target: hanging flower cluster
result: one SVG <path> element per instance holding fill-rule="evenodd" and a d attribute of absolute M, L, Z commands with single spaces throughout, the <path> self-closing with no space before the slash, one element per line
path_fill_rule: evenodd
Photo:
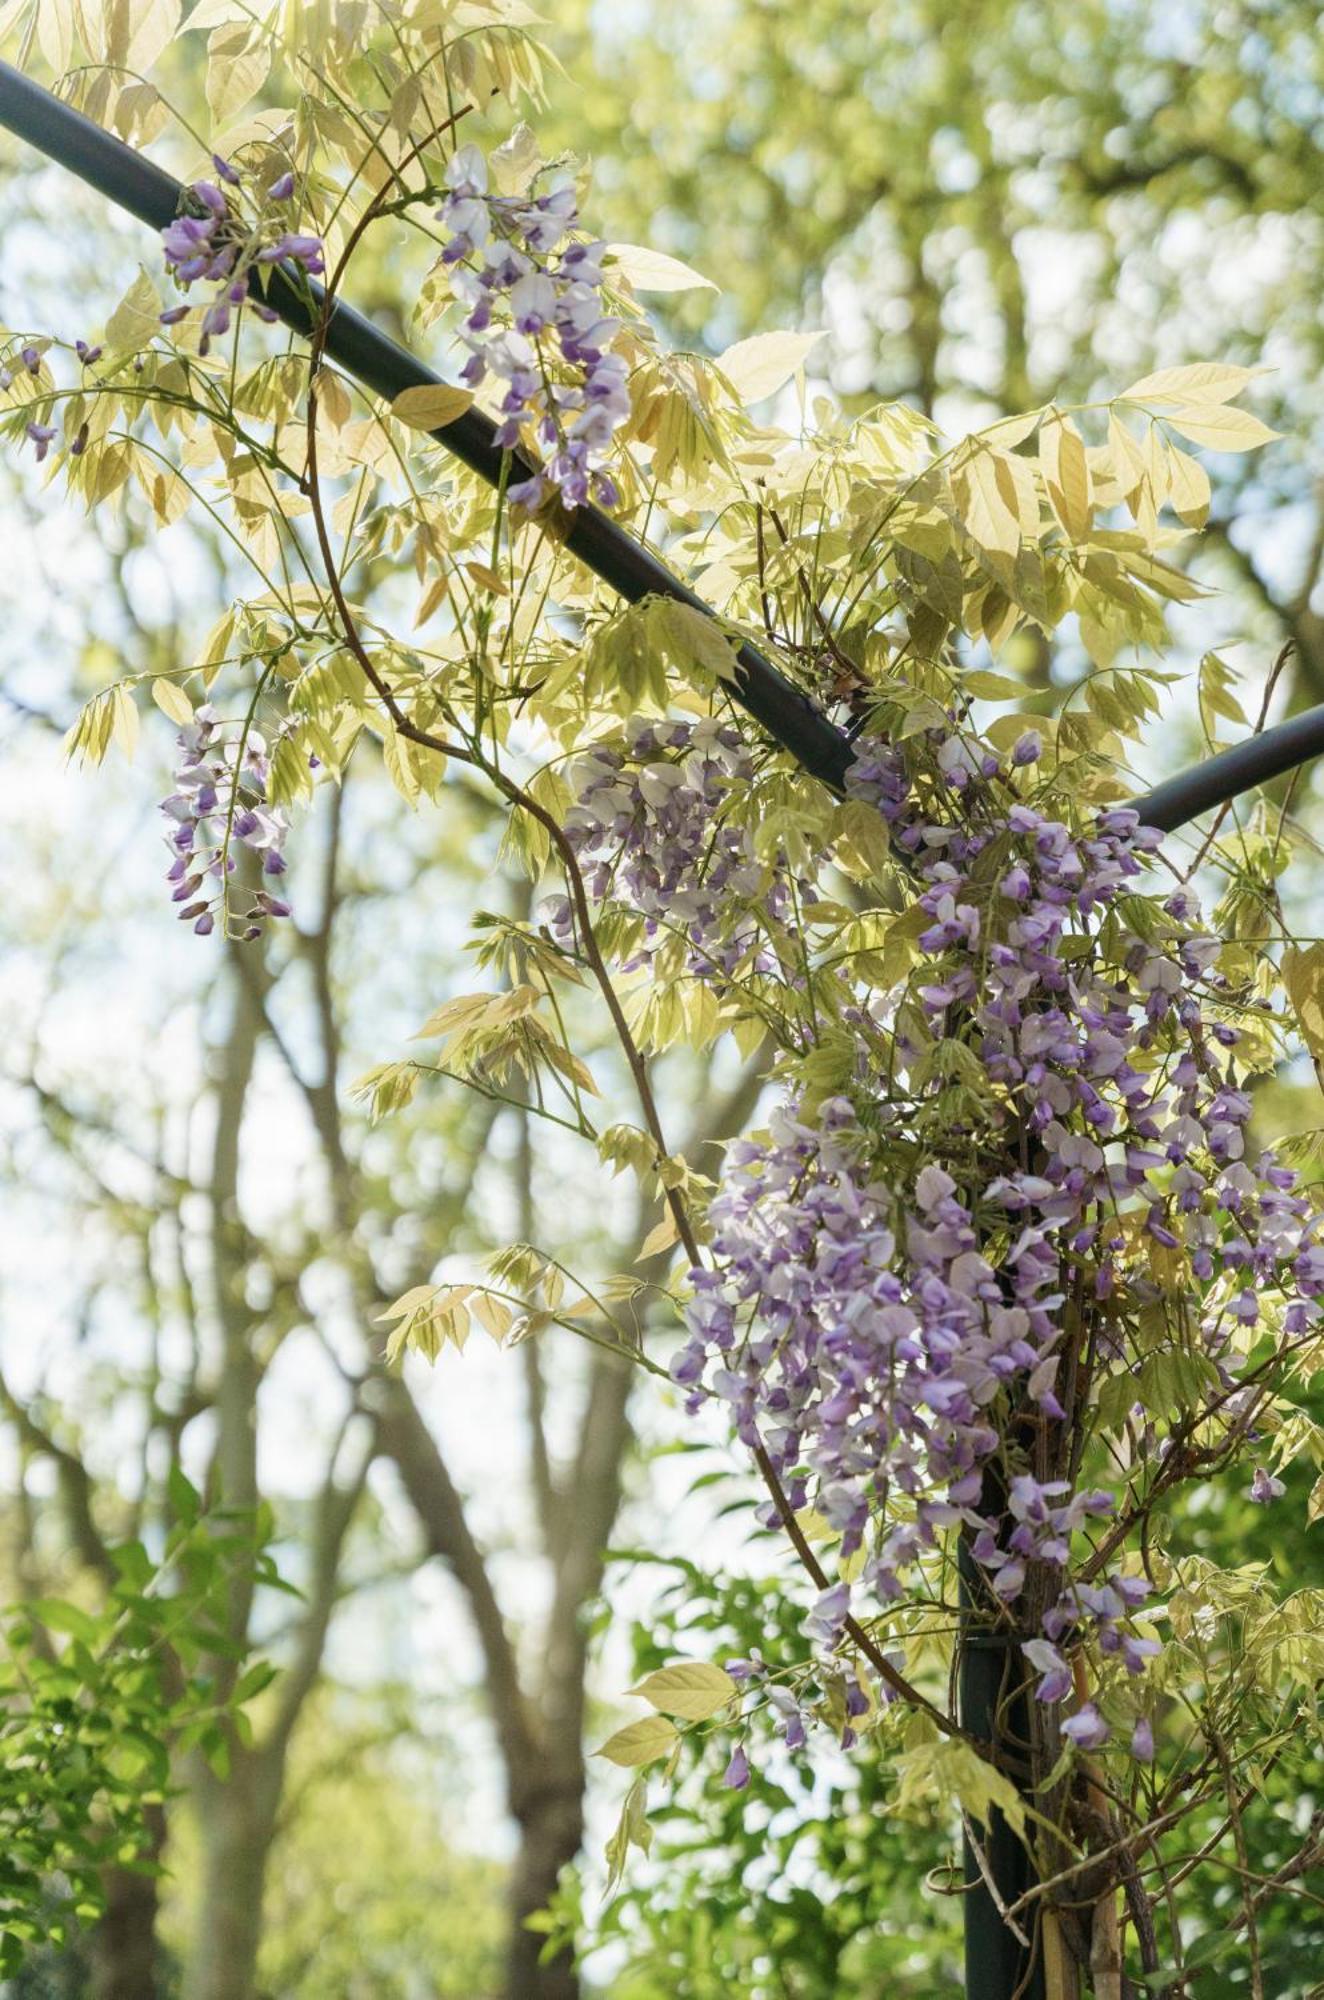
<path fill-rule="evenodd" d="M 822 1592 L 806 1628 L 827 1655 L 838 1646 L 857 1595 L 884 1606 L 901 1598 L 940 1536 L 959 1529 L 1019 1638 L 1045 1704 L 1072 1698 L 1068 1648 L 1090 1633 L 1100 1653 L 1136 1676 L 1160 1647 L 1132 1622 L 1150 1595 L 1147 1581 L 1090 1559 L 1091 1525 L 1117 1513 L 1117 1495 L 1075 1484 L 1069 1436 L 1102 1376 L 1137 1368 L 1149 1348 L 1141 1326 L 1179 1288 L 1188 1301 L 1181 1338 L 1204 1395 L 1231 1425 L 1254 1411 L 1255 1385 L 1238 1381 L 1250 1328 L 1269 1323 L 1290 1339 L 1314 1323 L 1324 1282 L 1318 1218 L 1273 1154 L 1246 1159 L 1250 1099 L 1238 1082 L 1228 989 L 1193 896 L 1180 889 L 1160 904 L 1137 889 L 1159 835 L 1116 807 L 1078 831 L 1025 803 L 1019 778 L 1040 755 L 1031 733 L 1003 760 L 954 731 L 929 733 L 919 784 L 914 748 L 862 742 L 848 789 L 879 808 L 911 870 L 922 927 L 919 964 L 904 991 L 858 993 L 856 1083 L 812 1110 L 791 1094 L 773 1114 L 767 1139 L 737 1142 L 709 1216 L 713 1265 L 690 1273 L 689 1338 L 672 1365 L 693 1409 L 713 1394 L 726 1403 L 742 1442 L 767 1453 L 792 1511 L 812 1507 L 839 1536 L 843 1559 L 864 1552 L 857 1579 Z M 763 882 L 731 865 L 719 805 L 728 768 L 748 780 L 737 740 L 704 723 L 726 763 L 710 773 L 708 752 L 654 770 L 654 754 L 692 745 L 696 725 L 657 723 L 627 728 L 627 755 L 606 749 L 581 762 L 572 826 L 592 894 L 699 931 L 689 969 L 717 979 L 731 964 L 717 938 L 742 929 L 729 904 Z M 928 1162 L 912 1130 L 917 1108 L 943 1086 L 926 1056 L 941 1038 L 964 1041 L 989 1089 L 991 1132 L 955 1134 L 944 1167 Z M 1063 1722 L 1064 1733 L 1084 1749 L 1106 1741 L 1110 1726 L 1091 1702 Z M 1169 1449 L 1139 1397 L 1131 1414 L 1149 1456 Z M 1016 1440 L 1018 1426 L 1042 1440 L 1030 1471 Z M 1281 1484 L 1258 1472 L 1251 1496 L 1266 1501 Z M 878 1073 L 879 1030 L 890 1039 L 890 1068 Z M 1143 1716 L 1132 1751 L 1153 1755 Z"/>
<path fill-rule="evenodd" d="M 203 318 L 199 352 L 206 355 L 211 340 L 228 332 L 234 312 L 249 301 L 254 270 L 279 264 L 297 267 L 309 276 L 325 271 L 321 239 L 281 228 L 278 211 L 288 203 L 295 190 L 295 175 L 287 171 L 265 189 L 256 224 L 246 224 L 218 182 L 200 180 L 189 188 L 195 212 L 176 217 L 162 233 L 166 264 L 183 288 L 202 280 L 218 287 Z M 222 156 L 212 155 L 219 181 L 237 189 L 244 177 Z M 185 317 L 190 307 L 183 303 L 161 313 L 162 324 L 174 325 Z M 278 317 L 258 296 L 250 298 L 254 311 L 268 323 Z"/>
<path fill-rule="evenodd" d="M 751 830 L 726 817 L 727 804 L 753 783 L 754 762 L 737 728 L 712 718 L 693 721 L 635 719 L 627 723 L 622 746 L 599 746 L 577 761 L 569 775 L 576 802 L 565 818 L 564 831 L 585 872 L 590 893 L 600 901 L 613 894 L 643 918 L 643 935 L 632 964 L 646 963 L 672 935 L 686 938 L 688 970 L 712 980 L 748 958 L 756 970 L 772 970 L 776 961 L 760 939 L 791 918 L 795 899 L 806 905 L 818 899 L 812 880 L 794 873 L 779 849 L 770 862 L 759 858 Z M 556 897 L 545 906 L 546 921 L 560 942 L 570 942 L 574 927 L 568 900 Z"/>
<path fill-rule="evenodd" d="M 179 732 L 175 788 L 160 807 L 170 824 L 169 842 L 174 856 L 167 875 L 180 918 L 205 937 L 214 930 L 217 904 L 225 904 L 229 878 L 236 871 L 235 842 L 260 856 L 263 877 L 275 881 L 287 870 L 283 847 L 287 832 L 286 813 L 267 802 L 271 765 L 263 737 L 251 726 L 239 743 L 226 743 L 215 711 L 207 705 Z M 240 916 L 245 939 L 258 937 L 267 919 L 289 916 L 290 905 L 262 886 Z"/>
<path fill-rule="evenodd" d="M 504 196 L 488 192 L 488 165 L 476 145 L 459 149 L 447 168 L 448 195 L 437 216 L 449 233 L 443 260 L 453 267 L 452 288 L 469 310 L 462 329 L 471 354 L 462 378 L 474 388 L 490 373 L 506 383 L 496 441 L 503 448 L 514 449 L 528 430 L 551 456 L 538 472 L 508 489 L 512 504 L 531 511 L 554 489 L 567 507 L 576 508 L 590 498 L 609 509 L 619 502 L 615 482 L 604 468 L 615 432 L 630 414 L 625 360 L 609 346 L 621 323 L 605 311 L 602 296 L 604 243 L 568 239 L 579 223 L 574 188 L 566 186 L 539 196 Z"/>
<path fill-rule="evenodd" d="M 55 425 L 31 419 L 25 423 L 24 434 L 35 446 L 35 463 L 43 463 L 59 433 Z M 23 343 L 16 357 L 10 356 L 28 377 L 39 384 L 43 365 L 43 348 L 53 344 L 43 340 L 42 349 L 30 342 Z M 80 338 L 74 342 L 74 353 L 84 369 L 91 368 L 101 357 L 103 349 Z M 67 444 L 70 455 L 77 458 L 86 450 L 89 434 L 89 424 L 81 420 Z M 6 362 L 0 362 L 0 393 L 8 392 L 15 384 L 15 370 Z"/>

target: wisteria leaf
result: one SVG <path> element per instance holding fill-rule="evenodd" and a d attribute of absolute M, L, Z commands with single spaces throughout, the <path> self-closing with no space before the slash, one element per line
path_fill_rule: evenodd
<path fill-rule="evenodd" d="M 453 423 L 471 408 L 474 400 L 472 391 L 458 386 L 439 383 L 420 385 L 403 391 L 392 400 L 391 413 L 411 428 L 431 432 Z"/>
<path fill-rule="evenodd" d="M 1148 405 L 1164 403 L 1220 405 L 1229 401 L 1241 392 L 1257 373 L 1254 369 L 1223 363 L 1197 363 L 1155 372 L 1140 379 L 1121 392 L 1119 400 L 1142 402 Z"/>
<path fill-rule="evenodd" d="M 630 1723 L 614 1734 L 592 1754 L 625 1768 L 639 1767 L 658 1761 L 667 1755 L 678 1740 L 678 1732 L 673 1723 L 661 1715 L 653 1715 Z"/>
<path fill-rule="evenodd" d="M 771 396 L 802 369 L 809 354 L 826 336 L 820 330 L 808 332 L 769 332 L 752 335 L 728 348 L 719 356 L 715 365 L 726 378 L 744 404 L 755 404 Z"/>
<path fill-rule="evenodd" d="M 642 1698 L 663 1713 L 688 1720 L 702 1721 L 717 1713 L 738 1693 L 735 1685 L 722 1668 L 703 1662 L 679 1662 L 652 1672 L 628 1692 Z"/>
<path fill-rule="evenodd" d="M 701 289 L 719 290 L 714 282 L 678 259 L 648 247 L 623 243 L 608 244 L 605 260 L 607 266 L 620 272 L 635 290 L 654 293 L 670 293 Z"/>
<path fill-rule="evenodd" d="M 1210 450 L 1227 453 L 1240 453 L 1277 440 L 1280 436 L 1251 413 L 1234 407 L 1212 410 L 1196 405 L 1162 410 L 1163 420 L 1192 442 Z"/>

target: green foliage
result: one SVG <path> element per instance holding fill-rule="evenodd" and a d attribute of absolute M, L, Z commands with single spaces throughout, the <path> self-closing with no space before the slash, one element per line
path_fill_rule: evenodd
<path fill-rule="evenodd" d="M 643 1776 L 626 1805 L 621 1830 L 638 1848 L 619 1891 L 601 1908 L 590 1898 L 581 1910 L 569 1884 L 556 1909 L 563 1921 L 583 1926 L 588 1942 L 587 1971 L 625 1961 L 608 1986 L 614 2000 L 783 2000 L 837 2000 L 843 1992 L 874 2000 L 896 1993 L 921 2000 L 959 1984 L 960 1898 L 939 1893 L 948 1878 L 955 1837 L 946 1811 L 898 1816 L 888 1761 L 867 1750 L 820 1770 L 811 1785 L 793 1758 L 756 1760 L 746 1792 L 721 1791 L 712 1785 L 713 1753 L 695 1736 L 680 1753 L 680 1781 L 664 1786 Z M 801 1652 L 796 1608 L 776 1582 L 715 1574 L 698 1564 L 676 1558 L 667 1564 L 647 1622 L 634 1628 L 634 1667 L 643 1689 L 680 1653 L 738 1659 L 756 1651 L 790 1669 Z M 621 1564 L 649 1561 L 643 1551 L 622 1554 Z"/>
<path fill-rule="evenodd" d="M 500 1992 L 505 1923 L 503 1870 L 498 1862 L 465 1852 L 454 1844 L 447 1804 L 463 1777 L 449 1763 L 446 1740 L 430 1741 L 419 1735 L 416 1705 L 404 1689 L 374 1689 L 370 1698 L 334 1686 L 320 1692 L 294 1750 L 288 1783 L 290 1805 L 272 1846 L 258 1975 L 259 1990 L 283 2000 L 416 2000 L 493 2000 Z M 176 1813 L 162 1933 L 186 1952 L 196 1898 L 205 1891 L 198 1867 L 203 1828 L 195 1811 Z"/>
<path fill-rule="evenodd" d="M 227 1760 L 233 1732 L 246 1729 L 245 1707 L 272 1679 L 272 1669 L 255 1661 L 224 1687 L 218 1686 L 216 1654 L 232 1652 L 225 1636 L 225 1599 L 241 1574 L 278 1582 L 266 1549 L 270 1524 L 204 1512 L 180 1475 L 181 1522 L 157 1560 L 137 1541 L 110 1550 L 115 1574 L 103 1604 L 93 1609 L 64 1599 L 36 1599 L 11 1608 L 4 1616 L 0 1682 L 0 1972 L 14 1974 L 43 1946 L 65 1944 L 103 1909 L 106 1864 L 155 1870 L 146 1814 L 172 1791 L 172 1756 L 194 1746 L 220 1767 Z"/>

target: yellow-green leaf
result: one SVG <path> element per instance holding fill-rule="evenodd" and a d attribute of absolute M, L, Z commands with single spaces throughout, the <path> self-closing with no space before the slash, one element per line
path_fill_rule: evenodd
<path fill-rule="evenodd" d="M 1089 536 L 1092 526 L 1091 485 L 1085 446 L 1075 428 L 1065 419 L 1051 418 L 1045 421 L 1040 434 L 1040 460 L 1051 506 L 1069 536 L 1075 541 L 1083 541 Z"/>
<path fill-rule="evenodd" d="M 678 1233 L 672 1211 L 668 1208 L 658 1223 L 649 1231 L 640 1248 L 637 1261 L 643 1262 L 669 1248 L 678 1240 Z"/>
<path fill-rule="evenodd" d="M 136 353 L 148 346 L 160 330 L 159 316 L 161 308 L 160 297 L 146 272 L 141 269 L 129 289 L 111 314 L 105 328 L 105 346 L 116 353 Z"/>
<path fill-rule="evenodd" d="M 755 404 L 772 395 L 801 370 L 809 353 L 824 337 L 823 331 L 803 332 L 771 331 L 750 336 L 725 350 L 715 363 L 745 405 Z"/>
<path fill-rule="evenodd" d="M 890 845 L 887 823 L 875 807 L 859 800 L 846 801 L 837 811 L 833 833 L 834 855 L 839 865 L 856 880 L 865 881 L 875 880 L 888 864 Z"/>
<path fill-rule="evenodd" d="M 1202 527 L 1207 519 L 1211 500 L 1211 489 L 1208 474 L 1198 460 L 1174 447 L 1169 452 L 1169 497 L 1174 510 L 1186 525 L 1196 528 Z"/>
<path fill-rule="evenodd" d="M 1227 402 L 1241 392 L 1254 375 L 1255 370 L 1229 364 L 1199 363 L 1158 371 L 1142 378 L 1123 391 L 1120 400 L 1138 401 L 1150 404 L 1170 402 L 1188 405 L 1203 404 L 1216 406 Z"/>
<path fill-rule="evenodd" d="M 960 683 L 961 689 L 979 699 L 994 702 L 1001 702 L 1024 699 L 1030 691 L 1024 682 L 985 670 L 974 670 L 962 675 Z"/>
<path fill-rule="evenodd" d="M 1008 456 L 987 447 L 977 448 L 955 475 L 954 483 L 958 502 L 964 515 L 964 525 L 976 543 L 989 552 L 1014 556 L 1020 548 L 1021 528 L 1014 475 L 1007 474 L 1005 462 Z"/>
<path fill-rule="evenodd" d="M 479 1292 L 471 1302 L 474 1314 L 492 1339 L 500 1345 L 510 1329 L 515 1316 L 510 1307 L 502 1300 L 487 1292 Z"/>
<path fill-rule="evenodd" d="M 332 369 L 323 367 L 318 370 L 315 383 L 320 407 L 332 427 L 338 430 L 342 428 L 350 421 L 353 411 L 351 397 L 341 377 Z"/>
<path fill-rule="evenodd" d="M 714 283 L 678 259 L 643 246 L 614 242 L 607 247 L 605 262 L 623 275 L 634 289 L 645 292 L 668 293 L 699 289 L 719 289 Z"/>
<path fill-rule="evenodd" d="M 412 1288 L 402 1295 L 388 1308 L 375 1316 L 374 1323 L 382 1324 L 408 1317 L 429 1303 L 436 1297 L 439 1288 L 431 1285 L 420 1285 Z"/>
<path fill-rule="evenodd" d="M 638 1767 L 657 1761 L 668 1754 L 679 1738 L 675 1725 L 660 1715 L 653 1715 L 633 1722 L 615 1733 L 594 1754 L 625 1768 Z"/>
<path fill-rule="evenodd" d="M 1303 1038 L 1312 1055 L 1318 1060 L 1324 1059 L 1324 941 L 1305 947 L 1290 947 L 1283 953 L 1282 972 L 1284 985 Z"/>
<path fill-rule="evenodd" d="M 127 70 L 141 72 L 149 69 L 167 47 L 178 27 L 180 12 L 179 0 L 137 0 L 137 4 L 125 4 L 125 0 L 113 0 L 104 10 L 106 51 L 109 63 Z"/>
<path fill-rule="evenodd" d="M 391 405 L 392 414 L 411 428 L 432 432 L 453 423 L 471 408 L 474 398 L 470 390 L 454 385 L 440 383 L 422 385 L 405 390 L 395 397 Z"/>
<path fill-rule="evenodd" d="M 651 1673 L 629 1692 L 649 1702 L 656 1710 L 688 1720 L 702 1721 L 717 1713 L 728 1704 L 736 1693 L 735 1684 L 721 1668 L 705 1662 L 678 1662 Z"/>
<path fill-rule="evenodd" d="M 132 760 L 139 737 L 139 717 L 132 695 L 126 685 L 118 682 L 113 691 L 113 739 L 126 758 Z"/>
<path fill-rule="evenodd" d="M 672 647 L 683 658 L 689 656 L 722 680 L 731 681 L 736 673 L 735 650 L 737 644 L 712 617 L 692 606 L 676 600 L 666 599 L 659 602 L 659 611 Z"/>
<path fill-rule="evenodd" d="M 1243 452 L 1274 441 L 1280 436 L 1251 413 L 1234 407 L 1216 408 L 1182 406 L 1162 411 L 1163 420 L 1192 442 L 1207 449 L 1229 453 Z"/>
<path fill-rule="evenodd" d="M 192 705 L 186 693 L 167 677 L 158 675 L 153 677 L 149 684 L 152 699 L 169 719 L 182 727 L 187 725 L 192 719 L 193 712 Z"/>
<path fill-rule="evenodd" d="M 243 20 L 217 27 L 209 36 L 205 89 L 215 126 L 220 127 L 252 101 L 265 80 L 271 65 L 271 49 L 260 25 Z"/>

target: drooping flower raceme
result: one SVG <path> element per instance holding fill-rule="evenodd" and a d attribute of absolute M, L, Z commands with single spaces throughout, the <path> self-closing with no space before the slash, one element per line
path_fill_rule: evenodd
<path fill-rule="evenodd" d="M 16 379 L 26 389 L 30 382 L 35 385 L 41 414 L 54 413 L 42 392 L 46 386 L 42 381 L 44 352 L 59 344 L 43 339 L 41 348 L 26 340 L 15 354 L 11 348 L 0 362 L 0 395 L 14 389 Z M 44 464 L 59 434 L 57 424 L 44 422 L 39 415 L 26 420 L 23 434 L 33 445 L 36 464 Z M 84 372 L 92 368 L 102 355 L 102 347 L 77 338 L 72 349 Z M 81 457 L 87 446 L 91 428 L 85 418 L 75 423 L 67 448 L 72 457 Z"/>
<path fill-rule="evenodd" d="M 201 280 L 218 287 L 203 317 L 199 350 L 205 355 L 212 339 L 228 332 L 234 312 L 250 301 L 261 319 L 273 322 L 278 315 L 258 297 L 250 297 L 254 272 L 276 264 L 295 268 L 311 276 L 324 272 L 323 246 L 317 237 L 285 229 L 279 212 L 294 194 L 294 177 L 287 172 L 259 193 L 257 221 L 248 223 L 219 183 L 200 179 L 188 189 L 193 211 L 176 217 L 162 233 L 166 263 L 183 289 Z M 225 158 L 213 156 L 218 180 L 237 190 L 245 179 Z M 160 316 L 164 324 L 176 324 L 187 315 L 188 305 L 171 307 Z"/>
<path fill-rule="evenodd" d="M 1153 1366 L 1160 1307 L 1177 1286 L 1189 1300 L 1183 1329 L 1167 1338 L 1198 1398 L 1234 1425 L 1258 1392 L 1239 1378 L 1252 1329 L 1272 1326 L 1290 1341 L 1314 1322 L 1324 1278 L 1316 1215 L 1275 1156 L 1245 1157 L 1251 1101 L 1237 1079 L 1237 1028 L 1217 953 L 1186 890 L 1160 901 L 1138 895 L 1156 836 L 1125 809 L 1106 809 L 1079 830 L 1035 810 L 1016 789 L 1041 747 L 1025 738 L 1005 761 L 954 731 L 930 736 L 920 785 L 903 750 L 862 742 L 849 789 L 881 810 L 914 883 L 920 957 L 904 992 L 858 991 L 858 1023 L 890 1032 L 889 1073 L 877 1071 L 878 1036 L 860 1037 L 852 1085 L 812 1108 L 792 1093 L 773 1114 L 768 1137 L 736 1143 L 710 1214 L 712 1265 L 692 1272 L 688 1340 L 672 1365 L 692 1404 L 722 1398 L 745 1445 L 765 1451 L 792 1511 L 811 1507 L 839 1536 L 843 1559 L 865 1552 L 857 1580 L 825 1590 L 807 1620 L 817 1650 L 831 1653 L 856 1605 L 887 1606 L 920 1583 L 919 1562 L 949 1530 L 962 1532 L 1049 1705 L 1073 1698 L 1069 1649 L 1088 1633 L 1101 1657 L 1138 1676 L 1159 1645 L 1136 1621 L 1150 1594 L 1148 1581 L 1090 1554 L 1120 1505 L 1114 1491 L 1080 1485 L 1069 1443 L 1100 1380 Z M 648 929 L 670 915 L 696 930 L 690 972 L 721 983 L 741 949 L 755 887 L 768 914 L 766 878 L 729 869 L 720 807 L 726 770 L 747 779 L 737 742 L 713 737 L 730 766 L 688 774 L 690 724 L 630 725 L 624 752 L 606 748 L 579 764 L 573 829 L 591 893 L 637 910 Z M 943 1087 L 933 1048 L 959 1039 L 987 1081 L 987 1129 L 949 1133 L 939 1166 L 912 1137 L 917 1112 Z M 1143 1449 L 1161 1464 L 1168 1446 L 1138 1386 L 1130 1418 Z M 1072 1718 L 1067 1737 L 1090 1749 L 1108 1736 L 1107 1717 L 1092 1703 Z M 1282 1484 L 1260 1472 L 1251 1494 L 1269 1502 Z M 662 747 L 680 755 L 668 774 L 652 768 Z"/>
<path fill-rule="evenodd" d="M 470 353 L 462 378 L 475 388 L 490 374 L 505 382 L 496 442 L 513 450 L 528 433 L 549 456 L 534 476 L 510 486 L 508 497 L 514 505 L 531 511 L 554 489 L 571 509 L 591 498 L 608 509 L 618 503 L 616 484 L 605 467 L 615 432 L 630 414 L 625 360 L 610 346 L 621 322 L 606 312 L 602 297 L 604 243 L 575 239 L 579 220 L 574 189 L 567 185 L 539 195 L 506 196 L 489 191 L 487 162 L 478 147 L 469 144 L 455 153 L 445 175 L 449 192 L 438 216 L 449 234 L 444 254 L 456 295 L 469 309 L 461 331 Z"/>
<path fill-rule="evenodd" d="M 167 876 L 181 921 L 190 921 L 198 935 L 208 935 L 215 927 L 217 906 L 230 909 L 230 878 L 236 871 L 236 845 L 260 857 L 263 885 L 245 893 L 245 908 L 234 913 L 246 938 L 256 938 L 267 920 L 290 915 L 289 905 L 264 884 L 277 881 L 286 869 L 283 847 L 288 827 L 284 811 L 267 803 L 271 766 L 264 738 L 251 726 L 240 740 L 227 742 L 214 709 L 202 707 L 179 733 L 174 791 L 162 802 L 173 857 Z"/>
<path fill-rule="evenodd" d="M 745 960 L 760 969 L 772 964 L 760 942 L 773 927 L 787 922 L 795 897 L 808 904 L 817 899 L 812 881 L 792 873 L 780 849 L 768 862 L 759 856 L 752 831 L 732 819 L 725 808 L 752 782 L 755 764 L 737 728 L 714 719 L 692 721 L 636 719 L 627 725 L 622 746 L 599 746 L 577 761 L 570 774 L 576 802 L 565 818 L 564 831 L 586 873 L 590 894 L 601 900 L 613 894 L 643 918 L 643 934 L 633 963 L 644 963 L 672 936 L 685 937 L 689 970 L 713 980 Z M 573 929 L 569 903 L 563 897 L 549 902 L 545 914 L 555 936 L 568 942 Z"/>

